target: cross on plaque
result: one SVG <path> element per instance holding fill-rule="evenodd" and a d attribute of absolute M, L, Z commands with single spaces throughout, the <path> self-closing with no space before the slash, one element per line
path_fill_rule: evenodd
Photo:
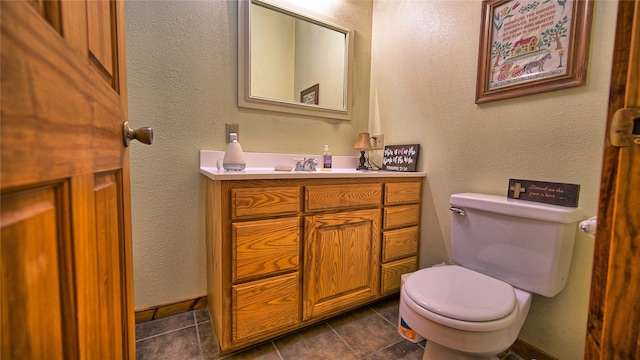
<path fill-rule="evenodd" d="M 512 191 L 514 191 L 514 195 L 513 197 L 517 199 L 519 198 L 521 193 L 526 192 L 526 189 L 521 186 L 521 183 L 515 183 L 515 185 L 514 186 L 510 186 L 509 190 Z"/>

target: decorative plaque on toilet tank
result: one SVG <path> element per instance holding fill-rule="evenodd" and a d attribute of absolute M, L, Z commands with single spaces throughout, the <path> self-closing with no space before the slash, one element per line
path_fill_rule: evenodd
<path fill-rule="evenodd" d="M 509 179 L 509 184 L 507 196 L 509 198 L 538 202 L 569 207 L 578 207 L 580 185 L 574 184 L 558 183 L 538 181 L 514 179 Z"/>

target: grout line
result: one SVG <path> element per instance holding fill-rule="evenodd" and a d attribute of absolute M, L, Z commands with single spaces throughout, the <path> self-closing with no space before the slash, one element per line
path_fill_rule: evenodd
<path fill-rule="evenodd" d="M 284 360 L 284 358 L 277 347 L 274 341 L 271 341 L 271 343 L 276 352 L 280 359 L 280 360 Z"/>
<path fill-rule="evenodd" d="M 193 317 L 193 323 L 194 324 L 185 326 L 178 328 L 171 329 L 161 333 L 139 339 L 136 338 L 136 343 L 145 340 L 163 335 L 165 335 L 174 332 L 186 329 L 196 325 L 197 323 L 195 315 L 195 312 L 192 311 Z M 160 320 L 162 319 L 158 319 L 156 320 Z M 196 330 L 197 332 L 197 328 L 196 326 Z M 161 318 L 164 319 L 166 318 Z"/>
<path fill-rule="evenodd" d="M 374 309 L 373 307 L 369 306 L 369 308 L 381 317 L 382 317 L 382 319 L 388 323 L 393 326 L 397 329 L 398 324 L 397 323 L 393 323 L 384 316 L 379 312 Z"/>
<path fill-rule="evenodd" d="M 402 342 L 407 341 L 407 340 L 401 338 L 397 341 L 391 344 L 385 346 L 377 350 L 374 354 L 386 349 L 387 349 L 398 344 Z"/>
<path fill-rule="evenodd" d="M 136 339 L 136 343 L 139 342 L 153 338 L 164 335 L 169 334 L 174 332 L 183 330 L 188 328 L 195 327 L 195 324 L 187 326 L 186 326 L 179 328 L 174 329 L 150 336 L 144 338 L 138 339 Z"/>
<path fill-rule="evenodd" d="M 201 339 L 200 332 L 196 316 L 195 311 L 193 311 L 194 320 L 196 331 L 197 341 L 201 359 L 204 359 L 204 353 L 203 351 Z"/>
<path fill-rule="evenodd" d="M 339 338 L 354 354 L 356 357 L 361 358 L 358 354 L 353 347 L 351 347 L 341 335 L 327 322 L 324 323 L 339 337 Z"/>

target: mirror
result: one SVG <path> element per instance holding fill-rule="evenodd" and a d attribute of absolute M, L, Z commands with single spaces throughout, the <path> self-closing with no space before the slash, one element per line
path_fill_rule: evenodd
<path fill-rule="evenodd" d="M 347 28 L 326 17 L 288 3 L 262 0 L 240 0 L 238 4 L 238 106 L 347 120 L 351 118 L 351 90 L 353 47 L 353 32 Z"/>

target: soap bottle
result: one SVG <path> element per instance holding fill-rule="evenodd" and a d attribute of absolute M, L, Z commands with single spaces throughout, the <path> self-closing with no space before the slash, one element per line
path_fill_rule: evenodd
<path fill-rule="evenodd" d="M 228 171 L 240 171 L 245 169 L 246 164 L 243 151 L 240 145 L 237 140 L 237 133 L 229 133 L 229 142 L 223 158 L 223 168 Z"/>
<path fill-rule="evenodd" d="M 330 152 L 329 153 L 329 149 L 328 145 L 324 145 L 323 159 L 322 168 L 323 171 L 331 171 L 332 165 L 332 156 Z"/>

